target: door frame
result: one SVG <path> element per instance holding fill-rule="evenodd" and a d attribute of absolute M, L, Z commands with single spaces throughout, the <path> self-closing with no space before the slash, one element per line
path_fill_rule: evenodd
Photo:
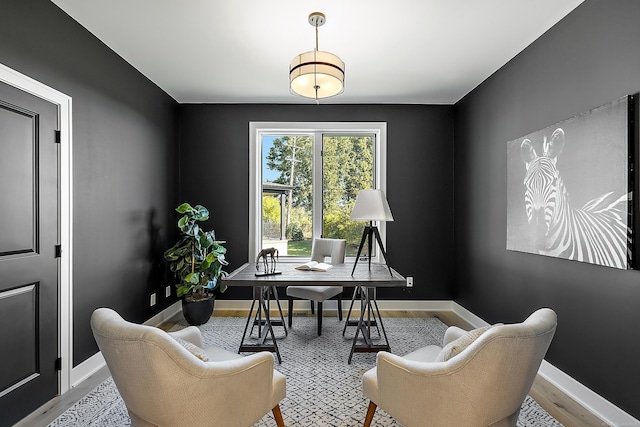
<path fill-rule="evenodd" d="M 62 359 L 61 370 L 58 376 L 58 388 L 60 396 L 68 391 L 72 385 L 73 355 L 73 311 L 72 300 L 73 283 L 72 270 L 73 253 L 72 249 L 73 225 L 72 216 L 73 212 L 72 175 L 72 98 L 42 83 L 4 65 L 0 63 L 0 81 L 43 99 L 58 106 L 58 124 L 61 135 L 59 165 L 60 195 L 59 219 L 60 233 L 60 242 L 62 250 L 58 275 L 58 293 L 59 297 L 58 314 L 59 323 L 58 328 L 58 356 Z"/>

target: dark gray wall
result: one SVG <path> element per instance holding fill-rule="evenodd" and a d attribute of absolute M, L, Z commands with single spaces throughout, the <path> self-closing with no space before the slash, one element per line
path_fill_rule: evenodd
<path fill-rule="evenodd" d="M 549 362 L 639 419 L 637 384 L 640 373 L 640 272 L 619 270 L 506 250 L 506 142 L 640 90 L 640 3 L 636 0 L 588 0 L 462 100 L 455 105 L 455 300 L 487 321 L 519 321 L 538 307 L 549 306 L 558 312 L 559 326 L 547 357 Z"/>
<path fill-rule="evenodd" d="M 387 121 L 387 150 L 388 154 L 387 187 L 388 198 L 395 220 L 387 225 L 387 248 L 390 265 L 404 275 L 415 276 L 414 288 L 401 290 L 381 289 L 378 295 L 380 299 L 451 299 L 453 259 L 453 106 L 376 105 L 180 105 L 180 196 L 182 201 L 202 204 L 211 210 L 211 219 L 206 227 L 215 229 L 217 237 L 227 241 L 228 255 L 230 271 L 248 261 L 249 121 Z M 231 288 L 222 298 L 248 298 L 250 293 Z"/>
<path fill-rule="evenodd" d="M 73 294 L 74 366 L 98 351 L 89 327 L 90 314 L 97 306 L 113 307 L 129 320 L 140 321 L 147 319 L 176 300 L 164 298 L 162 264 L 152 262 L 159 257 L 157 249 L 152 255 L 152 247 L 155 241 L 161 249 L 166 243 L 157 241 L 152 235 L 165 241 L 175 228 L 173 211 L 177 198 L 177 103 L 48 0 L 3 0 L 0 14 L 0 63 L 73 97 L 73 161 L 74 281 Z M 151 292 L 158 292 L 158 305 L 149 308 L 149 300 Z"/>

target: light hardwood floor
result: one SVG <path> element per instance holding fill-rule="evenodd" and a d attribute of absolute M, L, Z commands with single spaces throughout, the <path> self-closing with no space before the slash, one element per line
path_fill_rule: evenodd
<path fill-rule="evenodd" d="M 609 426 L 605 422 L 538 375 L 529 394 L 551 415 L 566 427 L 592 427 Z M 101 369 L 79 385 L 62 396 L 55 398 L 18 423 L 14 427 L 42 427 L 46 426 L 111 375 L 106 367 Z M 451 311 L 381 311 L 382 317 L 393 317 L 412 318 L 435 317 L 439 319 L 448 326 L 458 326 L 467 330 L 473 328 L 468 323 Z M 216 310 L 215 316 L 247 317 L 247 310 Z M 158 327 L 168 331 L 176 322 L 181 321 L 181 314 L 179 314 Z M 295 316 L 313 316 L 309 313 L 296 313 Z M 330 316 L 333 314 L 327 311 L 324 316 Z M 278 312 L 273 312 L 271 316 L 278 316 Z"/>

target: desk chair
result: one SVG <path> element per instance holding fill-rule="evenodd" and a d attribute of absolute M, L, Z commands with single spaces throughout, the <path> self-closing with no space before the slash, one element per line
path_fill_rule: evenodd
<path fill-rule="evenodd" d="M 214 426 L 243 427 L 253 425 L 271 410 L 279 427 L 285 427 L 279 405 L 286 395 L 286 377 L 274 369 L 273 355 L 267 352 L 260 352 L 246 357 L 214 346 L 203 349 L 200 330 L 195 325 L 170 334 L 154 327 L 127 322 L 113 310 L 99 307 L 91 316 L 91 329 L 128 411 L 133 427 L 162 426 L 183 427 Z"/>
<path fill-rule="evenodd" d="M 468 332 L 454 326 L 447 328 L 442 346 L 430 345 L 402 357 L 384 351 L 378 352 L 376 366 L 362 375 L 363 392 L 370 402 L 364 425 L 370 426 L 376 407 L 380 407 L 405 427 L 473 426 L 515 427 L 523 401 L 529 392 L 556 330 L 557 320 L 556 313 L 546 307 L 533 312 L 523 323 L 498 325 L 473 330 Z"/>
<path fill-rule="evenodd" d="M 310 300 L 312 315 L 314 312 L 314 302 L 317 302 L 317 333 L 320 337 L 322 326 L 322 313 L 323 301 L 337 296 L 338 306 L 338 312 L 339 320 L 342 321 L 342 312 L 341 295 L 343 291 L 343 287 L 339 286 L 287 286 L 286 293 L 289 298 L 288 323 L 289 327 L 292 327 L 293 302 L 294 298 Z M 344 264 L 346 248 L 346 240 L 342 239 L 319 238 L 314 240 L 312 248 L 311 261 L 325 262 L 325 257 L 331 257 L 331 264 Z M 314 272 L 310 274 L 325 274 L 321 272 Z"/>

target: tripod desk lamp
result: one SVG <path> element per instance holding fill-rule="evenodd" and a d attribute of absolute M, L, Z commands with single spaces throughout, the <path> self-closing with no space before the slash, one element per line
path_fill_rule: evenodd
<path fill-rule="evenodd" d="M 353 275 L 365 242 L 368 241 L 368 261 L 370 270 L 373 239 L 377 241 L 390 273 L 392 275 L 391 269 L 388 262 L 386 253 L 379 232 L 377 225 L 374 225 L 374 221 L 393 221 L 393 217 L 385 195 L 383 191 L 378 189 L 371 190 L 362 190 L 358 193 L 354 207 L 350 216 L 350 220 L 364 220 L 369 221 L 369 225 L 365 226 L 359 248 L 357 254 L 352 272 Z"/>

